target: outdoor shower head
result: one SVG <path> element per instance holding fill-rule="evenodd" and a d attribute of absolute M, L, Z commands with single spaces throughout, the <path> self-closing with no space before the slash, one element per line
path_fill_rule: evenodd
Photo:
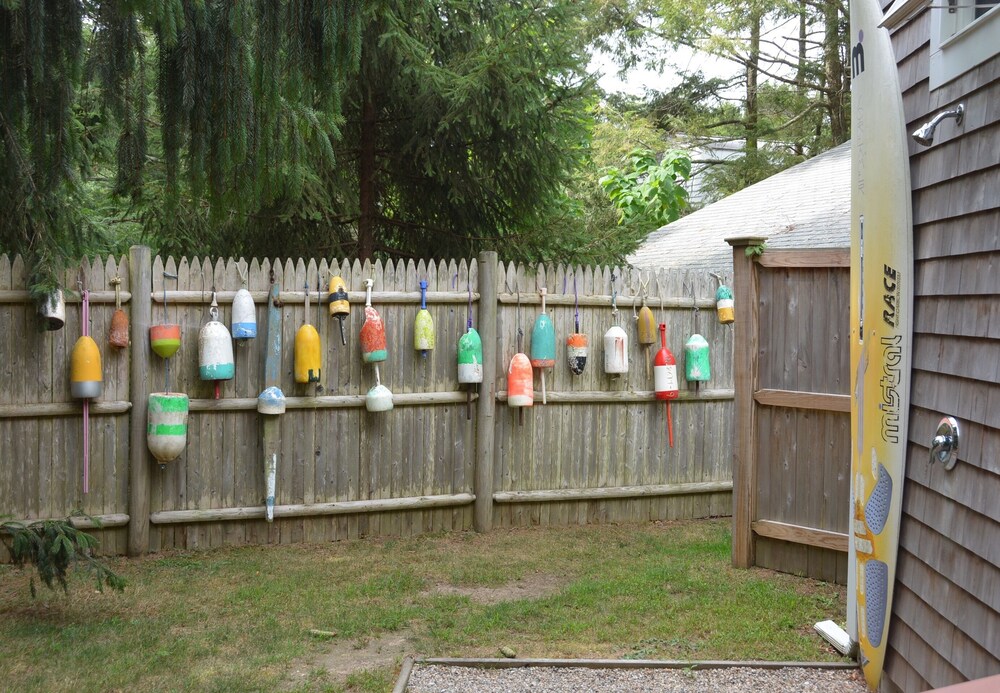
<path fill-rule="evenodd" d="M 935 116 L 929 121 L 912 133 L 913 139 L 919 144 L 925 146 L 930 146 L 933 142 L 935 129 L 941 121 L 947 118 L 952 117 L 956 118 L 956 125 L 961 125 L 964 113 L 964 104 L 959 104 L 955 109 L 943 111 Z"/>

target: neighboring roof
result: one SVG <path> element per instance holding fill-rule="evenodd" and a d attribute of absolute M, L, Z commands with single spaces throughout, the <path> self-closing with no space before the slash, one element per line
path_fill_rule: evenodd
<path fill-rule="evenodd" d="M 673 267 L 722 271 L 732 271 L 732 249 L 725 238 L 760 235 L 767 238 L 767 248 L 822 248 L 850 246 L 850 226 L 851 156 L 850 141 L 783 171 L 652 232 L 638 250 L 628 258 L 629 263 L 640 268 Z"/>

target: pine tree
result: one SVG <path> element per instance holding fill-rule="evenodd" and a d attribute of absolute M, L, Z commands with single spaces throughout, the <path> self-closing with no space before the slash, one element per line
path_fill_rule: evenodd
<path fill-rule="evenodd" d="M 83 75 L 85 38 L 93 34 L 89 59 L 102 90 L 107 117 L 117 128 L 115 192 L 139 204 L 147 187 L 151 78 L 155 80 L 155 111 L 162 150 L 164 199 L 149 206 L 149 222 L 169 245 L 180 231 L 170 222 L 180 209 L 208 211 L 202 231 L 225 224 L 232 215 L 246 215 L 285 196 L 301 194 L 309 153 L 318 152 L 330 166 L 341 119 L 341 89 L 360 61 L 361 0 L 262 0 L 242 2 L 207 0 L 0 0 L 0 206 L 0 252 L 22 252 L 32 268 L 34 288 L 42 293 L 53 287 L 63 264 L 90 248 L 79 203 L 79 169 L 85 162 L 74 106 Z"/>

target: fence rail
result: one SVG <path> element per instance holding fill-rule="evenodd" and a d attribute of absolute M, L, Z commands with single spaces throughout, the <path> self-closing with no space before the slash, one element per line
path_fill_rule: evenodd
<path fill-rule="evenodd" d="M 65 328 L 53 333 L 38 330 L 22 259 L 0 256 L 0 323 L 12 326 L 0 339 L 0 514 L 26 519 L 64 516 L 75 510 L 112 520 L 97 531 L 104 552 L 137 554 L 161 549 L 405 535 L 453 529 L 697 517 L 731 513 L 731 432 L 734 394 L 732 329 L 717 322 L 714 310 L 715 277 L 695 272 L 642 273 L 628 268 L 502 265 L 491 252 L 472 260 L 440 262 L 375 262 L 151 258 L 148 248 L 134 247 L 128 257 L 86 260 L 65 274 L 66 287 L 87 286 L 93 300 L 90 328 L 103 357 L 104 393 L 90 407 L 91 492 L 82 494 L 82 406 L 69 395 L 69 355 L 81 330 L 79 302 L 69 301 Z M 272 274 L 280 289 L 282 349 L 280 377 L 288 408 L 278 421 L 279 456 L 275 521 L 264 519 L 263 423 L 255 408 L 264 380 L 264 337 L 235 346 L 236 377 L 222 383 L 216 400 L 213 383 L 199 379 L 197 342 L 214 293 L 226 325 L 237 288 L 245 286 L 256 299 L 259 336 L 266 332 L 266 300 Z M 522 418 L 506 402 L 506 370 L 521 334 L 526 353 L 543 286 L 560 347 L 556 367 L 546 373 L 546 405 L 536 376 L 536 403 Z M 671 403 L 676 447 L 668 446 L 665 406 L 653 398 L 651 361 L 656 349 L 636 344 L 633 314 L 645 302 L 668 327 L 668 344 L 679 362 L 681 397 Z M 146 450 L 146 402 L 151 391 L 182 391 L 190 397 L 187 446 L 180 459 L 160 467 Z M 390 354 L 378 375 L 394 394 L 394 410 L 377 414 L 364 409 L 365 393 L 376 382 L 372 367 L 362 364 L 358 338 L 365 279 L 374 279 L 372 302 L 385 321 Z M 317 327 L 323 346 L 323 375 L 318 385 L 294 384 L 292 346 L 297 329 L 307 321 Z M 454 350 L 470 316 L 484 343 L 485 382 L 470 394 L 457 381 Z M 683 343 L 697 331 L 711 344 L 713 378 L 700 387 L 683 379 Z M 615 322 L 630 334 L 630 372 L 622 378 L 603 373 L 602 335 Z M 413 348 L 413 319 L 420 304 L 419 279 L 428 281 L 427 305 L 437 329 L 437 347 L 424 357 Z M 352 307 L 345 346 L 324 302 L 331 273 L 344 277 Z M 105 342 L 115 300 L 109 281 L 121 277 L 122 303 L 131 323 L 132 345 L 119 351 Z M 167 362 L 149 352 L 148 328 L 163 321 L 181 325 L 182 348 Z M 561 345 L 578 320 L 590 339 L 590 360 L 582 376 L 571 375 Z"/>

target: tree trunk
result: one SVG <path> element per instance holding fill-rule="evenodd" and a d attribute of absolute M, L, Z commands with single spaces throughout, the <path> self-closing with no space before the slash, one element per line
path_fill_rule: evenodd
<path fill-rule="evenodd" d="M 758 149 L 758 128 L 759 112 L 757 98 L 760 45 L 761 15 L 759 11 L 754 11 L 750 19 L 750 38 L 749 53 L 746 68 L 747 78 L 746 82 L 745 121 L 745 143 L 744 156 L 750 164 L 746 169 L 744 185 L 752 184 L 752 170 L 756 164 L 756 156 Z"/>
<path fill-rule="evenodd" d="M 825 32 L 824 57 L 828 110 L 830 121 L 832 144 L 837 145 L 846 141 L 849 137 L 849 126 L 845 94 L 846 84 L 845 65 L 840 56 L 842 41 L 839 11 L 836 3 L 828 2 L 824 9 Z"/>
<path fill-rule="evenodd" d="M 806 0 L 800 0 L 799 9 L 798 61 L 797 80 L 798 108 L 804 108 L 807 97 L 806 86 L 805 88 L 807 52 L 806 48 L 807 30 L 807 9 Z M 795 153 L 801 157 L 804 153 L 804 128 L 801 136 L 797 137 L 794 147 Z"/>
<path fill-rule="evenodd" d="M 363 91 L 363 97 L 360 138 L 359 171 L 359 211 L 357 256 L 360 261 L 371 260 L 374 253 L 376 223 L 377 219 L 376 200 L 376 111 L 373 90 L 367 86 Z"/>

